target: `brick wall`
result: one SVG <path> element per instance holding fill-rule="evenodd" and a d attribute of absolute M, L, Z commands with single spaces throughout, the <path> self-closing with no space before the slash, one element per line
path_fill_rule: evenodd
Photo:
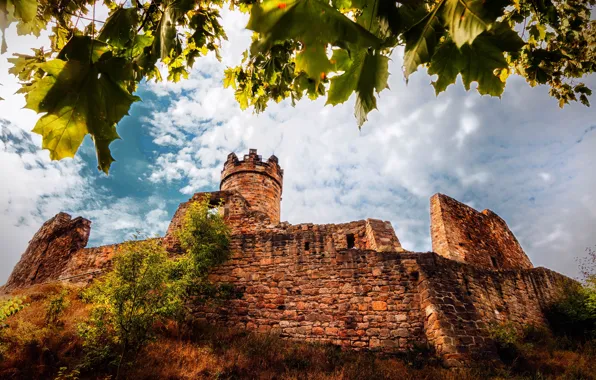
<path fill-rule="evenodd" d="M 489 210 L 479 212 L 470 207 L 442 194 L 435 194 L 431 199 L 431 234 L 433 251 L 449 259 L 495 269 L 532 268 L 532 264 L 505 222 L 497 215 Z"/>

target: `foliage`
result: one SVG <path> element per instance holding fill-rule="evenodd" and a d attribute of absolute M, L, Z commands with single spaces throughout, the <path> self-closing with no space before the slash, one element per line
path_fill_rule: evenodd
<path fill-rule="evenodd" d="M 9 326 L 5 322 L 7 318 L 15 314 L 20 311 L 28 305 L 25 302 L 27 298 L 23 297 L 15 296 L 1 302 L 0 305 L 0 329 L 4 328 Z"/>
<path fill-rule="evenodd" d="M 547 311 L 547 317 L 555 332 L 560 335 L 568 336 L 574 339 L 579 339 L 583 340 L 596 339 L 596 251 L 588 247 L 587 251 L 588 255 L 580 264 L 580 271 L 583 276 L 582 282 L 566 284 L 562 292 L 561 297 L 550 305 Z"/>
<path fill-rule="evenodd" d="M 239 66 L 225 69 L 224 86 L 233 88 L 242 110 L 252 106 L 257 113 L 263 111 L 270 100 L 278 102 L 289 97 L 293 103 L 306 95 L 311 99 L 327 95 L 327 104 L 337 105 L 356 93 L 355 115 L 360 128 L 366 120 L 368 112 L 376 108 L 376 95 L 387 88 L 388 60 L 395 48 L 404 47 L 404 72 L 406 79 L 422 65 L 436 78 L 432 83 L 438 95 L 461 75 L 466 90 L 476 81 L 479 93 L 500 97 L 510 74 L 522 75 L 531 86 L 546 84 L 561 107 L 574 100 L 589 106 L 590 89 L 576 80 L 595 71 L 596 41 L 596 21 L 589 19 L 594 0 L 398 0 L 230 0 L 229 7 L 251 13 L 247 28 L 255 32 L 252 44 Z M 106 20 L 95 20 L 96 0 L 0 0 L 1 53 L 6 51 L 5 29 L 14 22 L 19 35 L 39 35 L 42 30 L 51 28 L 51 49 L 34 49 L 32 56 L 19 54 L 9 60 L 14 66 L 8 71 L 23 81 L 20 93 L 25 94 L 28 108 L 42 114 L 33 131 L 42 135 L 42 145 L 54 160 L 73 156 L 88 133 L 96 146 L 99 169 L 107 173 L 112 162 L 109 146 L 118 136 L 115 126 L 139 98 L 133 94 L 141 80 L 161 80 L 159 61 L 167 67 L 167 80 L 176 81 L 187 77 L 196 59 L 211 52 L 219 57 L 220 43 L 227 36 L 219 20 L 224 0 L 135 0 L 120 4 L 112 0 L 99 1 L 111 10 Z"/>
<path fill-rule="evenodd" d="M 169 258 L 159 239 L 125 242 L 113 260 L 113 269 L 84 292 L 84 298 L 92 304 L 89 322 L 81 325 L 80 330 L 87 353 L 87 367 L 92 367 L 97 364 L 121 362 L 127 352 L 135 353 L 155 336 L 156 331 L 154 327 L 157 323 L 163 324 L 170 319 L 181 321 L 186 315 L 186 303 L 191 300 L 204 299 L 226 295 L 231 291 L 225 287 L 212 286 L 207 280 L 208 271 L 214 266 L 223 263 L 229 256 L 229 231 L 220 215 L 210 211 L 208 198 L 190 204 L 183 221 L 178 235 L 186 253 L 177 257 Z M 120 359 L 114 353 L 120 353 Z"/>
<path fill-rule="evenodd" d="M 58 372 L 57 376 L 53 379 L 56 380 L 77 380 L 79 379 L 80 371 L 76 369 L 70 371 L 69 372 L 67 367 L 61 367 Z"/>
<path fill-rule="evenodd" d="M 191 292 L 204 288 L 207 283 L 206 278 L 209 270 L 213 267 L 222 264 L 230 257 L 230 230 L 216 208 L 212 210 L 209 195 L 190 203 L 182 220 L 181 228 L 177 230 L 177 236 L 186 254 L 185 259 L 179 262 L 179 266 L 186 266 L 186 280 Z"/>
<path fill-rule="evenodd" d="M 68 291 L 65 289 L 50 299 L 48 305 L 46 313 L 46 323 L 48 326 L 52 326 L 56 325 L 64 311 L 68 307 L 70 302 L 66 297 L 68 295 Z"/>
<path fill-rule="evenodd" d="M 100 280 L 84 291 L 84 298 L 93 305 L 88 322 L 80 325 L 80 333 L 84 340 L 84 346 L 88 353 L 89 365 L 115 359 L 116 349 L 121 354 L 120 359 L 129 351 L 134 353 L 153 336 L 153 325 L 177 313 L 181 308 L 181 288 L 178 282 L 170 280 L 175 261 L 168 259 L 167 253 L 158 240 L 150 240 L 124 243 L 113 260 L 113 270 Z"/>
<path fill-rule="evenodd" d="M 511 322 L 506 322 L 502 323 L 494 324 L 489 327 L 489 334 L 492 339 L 498 344 L 504 346 L 509 346 L 513 345 L 519 341 L 520 337 L 519 330 L 519 326 Z"/>

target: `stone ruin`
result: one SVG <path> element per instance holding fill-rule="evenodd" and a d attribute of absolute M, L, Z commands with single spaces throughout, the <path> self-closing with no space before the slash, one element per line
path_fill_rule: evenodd
<path fill-rule="evenodd" d="M 280 221 L 280 208 L 284 174 L 275 155 L 264 161 L 253 148 L 241 161 L 233 152 L 228 157 L 222 171 L 220 191 L 196 194 L 177 209 L 162 243 L 173 254 L 181 252 L 175 233 L 190 203 L 208 195 L 231 228 L 232 258 L 211 273 L 211 280 L 233 284 L 244 295 L 221 306 L 197 309 L 197 317 L 212 323 L 311 342 L 326 342 L 345 347 L 393 352 L 406 350 L 416 344 L 430 344 L 449 366 L 468 365 L 479 359 L 496 359 L 496 348 L 488 333 L 489 324 L 508 321 L 520 324 L 546 324 L 543 309 L 558 295 L 563 283 L 572 280 L 551 270 L 534 267 L 505 222 L 490 209 L 479 212 L 445 195 L 436 194 L 430 199 L 432 252 L 420 253 L 404 251 L 391 224 L 386 221 L 370 219 L 341 224 L 291 224 Z M 91 221 L 61 213 L 45 223 L 35 235 L 3 289 L 8 291 L 50 281 L 64 281 L 85 284 L 108 269 L 118 245 L 86 248 Z"/>

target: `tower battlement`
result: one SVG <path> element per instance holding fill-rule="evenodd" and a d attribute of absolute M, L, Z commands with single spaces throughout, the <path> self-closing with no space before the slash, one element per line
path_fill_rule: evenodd
<path fill-rule="evenodd" d="M 229 190 L 237 190 L 247 201 L 251 209 L 266 214 L 269 218 L 272 224 L 276 224 L 280 222 L 280 212 L 281 196 L 283 188 L 283 171 L 278 162 L 278 158 L 273 154 L 267 161 L 263 161 L 261 156 L 257 154 L 257 149 L 250 149 L 248 154 L 243 156 L 243 160 L 239 160 L 235 153 L 230 153 L 224 165 L 221 175 L 220 190 L 224 191 Z"/>

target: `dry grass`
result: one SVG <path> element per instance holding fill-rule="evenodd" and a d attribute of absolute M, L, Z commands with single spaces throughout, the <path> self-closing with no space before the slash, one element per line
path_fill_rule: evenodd
<path fill-rule="evenodd" d="M 514 361 L 504 368 L 451 370 L 442 368 L 429 352 L 419 351 L 396 357 L 379 356 L 370 353 L 345 351 L 333 346 L 293 342 L 270 336 L 233 332 L 208 326 L 195 325 L 181 329 L 172 324 L 159 327 L 159 338 L 145 347 L 121 369 L 120 378 L 139 379 L 372 379 L 444 379 L 463 380 L 496 378 L 501 379 L 596 379 L 596 346 L 585 346 L 571 350 L 558 347 L 555 340 L 547 345 L 541 342 L 527 343 L 520 348 Z M 35 286 L 18 294 L 27 296 L 28 306 L 7 320 L 9 327 L 0 331 L 0 346 L 2 357 L 0 364 L 0 379 L 54 379 L 62 366 L 67 368 L 67 372 L 79 368 L 84 358 L 82 343 L 77 335 L 77 325 L 86 319 L 89 307 L 78 298 L 79 289 L 58 284 Z M 68 306 L 53 326 L 46 326 L 46 316 L 50 300 L 64 293 Z M 99 373 L 82 373 L 80 379 L 114 378 L 115 370 L 114 366 L 104 365 Z"/>

